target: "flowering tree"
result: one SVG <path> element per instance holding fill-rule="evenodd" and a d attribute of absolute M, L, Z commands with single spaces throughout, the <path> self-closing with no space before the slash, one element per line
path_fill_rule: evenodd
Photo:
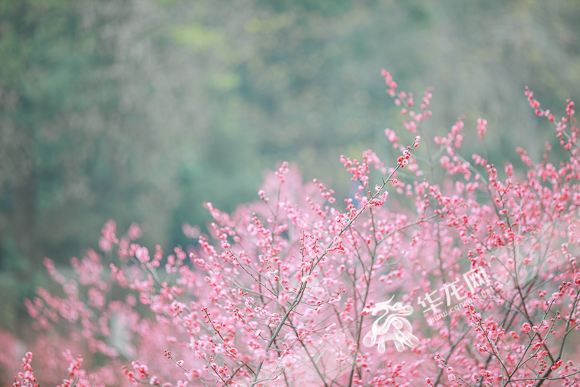
<path fill-rule="evenodd" d="M 364 151 L 361 160 L 341 157 L 341 162 L 358 186 L 358 193 L 339 205 L 332 190 L 317 181 L 303 185 L 298 174 L 283 163 L 258 193 L 260 200 L 227 214 L 206 203 L 213 219 L 206 236 L 188 226 L 183 231 L 198 238 L 196 245 L 166 255 L 158 245 L 153 253 L 136 243 L 141 233 L 135 224 L 121 237 L 112 221 L 105 225 L 100 243 L 103 255 L 89 249 L 86 258 L 71 261 L 77 280 L 59 274 L 50 260 L 44 262 L 50 274 L 63 289 L 60 297 L 38 288 L 38 297 L 25 303 L 49 342 L 64 328 L 72 346 L 93 362 L 84 371 L 82 359 L 65 350 L 69 376 L 60 385 L 148 384 L 170 386 L 200 385 L 407 386 L 508 386 L 573 385 L 580 379 L 580 372 L 574 364 L 574 331 L 578 329 L 580 272 L 576 260 L 580 238 L 580 158 L 578 154 L 578 127 L 570 100 L 560 121 L 526 90 L 526 96 L 537 115 L 555 123 L 556 135 L 568 156 L 558 164 L 548 162 L 549 145 L 542 161 L 534 163 L 521 148 L 517 150 L 528 169 L 523 176 L 516 176 L 512 164 L 506 164 L 502 172 L 477 153 L 466 159 L 459 152 L 464 136 L 464 121 L 460 118 L 445 137 L 427 138 L 421 123 L 430 116 L 431 89 L 426 91 L 418 109 L 412 93 L 401 92 L 389 73 L 383 70 L 388 93 L 401 108 L 404 127 L 416 138 L 404 145 L 394 131 L 386 128 L 385 135 L 401 155 L 392 166 L 384 165 L 372 150 Z M 32 367 L 32 353 L 26 355 L 14 386 L 38 385 Z M 487 122 L 480 118 L 475 129 L 483 140 Z M 38 368 L 47 368 L 48 356 L 41 350 Z M 432 178 L 441 167 L 447 176 L 438 183 Z M 58 341 L 59 352 L 68 342 Z"/>

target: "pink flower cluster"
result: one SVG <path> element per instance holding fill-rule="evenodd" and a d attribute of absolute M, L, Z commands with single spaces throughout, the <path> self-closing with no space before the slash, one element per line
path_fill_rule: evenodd
<path fill-rule="evenodd" d="M 256 201 L 228 214 L 205 203 L 212 218 L 206 233 L 183 228 L 194 243 L 165 252 L 157 245 L 154 251 L 137 243 L 142 233 L 136 224 L 120 237 L 112 220 L 105 225 L 99 245 L 103 254 L 88 249 L 85 258 L 71 260 L 74 276 L 60 274 L 48 258 L 45 263 L 49 273 L 62 288 L 59 296 L 42 289 L 26 305 L 39 330 L 57 337 L 60 327 L 66 325 L 77 343 L 84 344 L 82 358 L 64 350 L 69 374 L 63 385 L 98 385 L 110 380 L 166 386 L 212 385 L 397 386 L 571 386 L 580 381 L 575 348 L 580 327 L 580 270 L 576 262 L 580 251 L 580 158 L 578 154 L 578 130 L 572 102 L 567 102 L 566 115 L 559 122 L 526 91 L 533 110 L 555 124 L 555 134 L 569 157 L 553 165 L 546 156 L 536 164 L 523 149 L 517 150 L 527 169 L 521 173 L 508 163 L 500 168 L 478 155 L 461 155 L 464 132 L 470 130 L 483 138 L 488 122 L 481 118 L 472 123 L 461 116 L 444 136 L 429 136 L 421 125 L 430 115 L 431 88 L 425 92 L 419 111 L 414 111 L 413 94 L 401 91 L 389 72 L 383 71 L 388 92 L 405 117 L 403 125 L 412 135 L 385 130 L 386 137 L 403 154 L 385 165 L 372 150 L 364 151 L 360 159 L 341 158 L 342 165 L 358 185 L 358 192 L 340 204 L 333 192 L 317 180 L 304 185 L 298 174 L 285 163 L 266 179 Z M 459 296 L 470 298 L 461 312 L 447 313 L 430 325 L 418 304 L 408 318 L 419 345 L 400 353 L 387 341 L 384 353 L 361 343 L 376 318 L 365 310 L 394 297 L 405 305 L 475 268 L 482 268 L 491 278 L 490 289 L 457 289 Z M 31 366 L 32 355 L 26 355 L 14 386 L 36 385 Z M 82 368 L 81 360 L 98 356 L 105 365 Z"/>

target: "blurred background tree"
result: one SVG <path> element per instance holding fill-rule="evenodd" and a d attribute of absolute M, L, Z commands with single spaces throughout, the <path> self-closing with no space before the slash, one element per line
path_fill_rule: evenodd
<path fill-rule="evenodd" d="M 404 137 L 397 114 L 385 92 L 379 69 L 388 68 L 404 90 L 414 91 L 417 101 L 427 86 L 435 87 L 432 109 L 436 114 L 426 123 L 428 132 L 441 133 L 465 113 L 468 138 L 475 138 L 476 119 L 481 116 L 489 121 L 486 143 L 488 158 L 501 164 L 507 158 L 517 164 L 514 148 L 522 145 L 537 161 L 547 141 L 555 140 L 550 128 L 536 120 L 522 93 L 528 84 L 543 104 L 562 115 L 565 98 L 579 99 L 580 63 L 580 3 L 572 0 L 543 1 L 457 0 L 439 3 L 422 0 L 350 0 L 236 0 L 0 0 L 0 290 L 6 302 L 0 313 L 3 326 L 14 329 L 17 318 L 15 305 L 35 288 L 44 255 L 62 264 L 88 247 L 96 247 L 100 228 L 109 219 L 115 219 L 123 230 L 134 220 L 148 228 L 142 243 L 151 248 L 158 242 L 166 249 L 189 243 L 180 230 L 183 222 L 202 226 L 208 217 L 201 203 L 211 200 L 216 207 L 230 211 L 239 203 L 255 199 L 262 172 L 284 159 L 299 167 L 306 179 L 317 177 L 329 184 L 343 197 L 349 195 L 350 179 L 339 166 L 338 156 L 359 157 L 362 150 L 372 147 L 381 157 L 391 157 L 383 128 L 394 128 Z M 480 150 L 480 143 L 467 141 L 465 152 Z"/>

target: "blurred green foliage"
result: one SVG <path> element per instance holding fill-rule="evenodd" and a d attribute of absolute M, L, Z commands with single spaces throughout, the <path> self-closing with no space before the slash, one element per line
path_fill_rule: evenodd
<path fill-rule="evenodd" d="M 388 126 L 405 138 L 398 115 L 386 93 L 380 69 L 387 68 L 403 90 L 413 91 L 418 101 L 426 87 L 434 86 L 433 115 L 424 127 L 430 134 L 444 133 L 462 113 L 467 115 L 465 154 L 483 148 L 475 139 L 476 118 L 483 117 L 489 122 L 485 147 L 488 157 L 495 162 L 516 161 L 514 147 L 523 145 L 537 161 L 546 142 L 555 140 L 548 124 L 536 119 L 522 93 L 528 84 L 544 106 L 562 114 L 566 97 L 578 100 L 580 73 L 580 3 L 572 0 L 543 1 L 453 0 L 448 2 L 376 0 L 278 0 L 195 0 L 0 0 L 0 269 L 14 278 L 30 281 L 45 255 L 62 264 L 88 247 L 97 247 L 100 227 L 109 219 L 115 219 L 123 231 L 133 220 L 148 226 L 143 243 L 151 248 L 158 243 L 166 250 L 189 243 L 180 230 L 183 222 L 201 225 L 208 219 L 202 203 L 211 200 L 216 207 L 231 211 L 239 203 L 255 199 L 262 173 L 284 159 L 299 167 L 307 180 L 316 177 L 332 185 L 341 197 L 347 196 L 351 185 L 338 160 L 341 153 L 354 158 L 371 146 L 386 161 L 394 159 L 383 133 Z M 18 304 L 24 290 L 7 291 L 4 285 L 1 293 Z"/>

